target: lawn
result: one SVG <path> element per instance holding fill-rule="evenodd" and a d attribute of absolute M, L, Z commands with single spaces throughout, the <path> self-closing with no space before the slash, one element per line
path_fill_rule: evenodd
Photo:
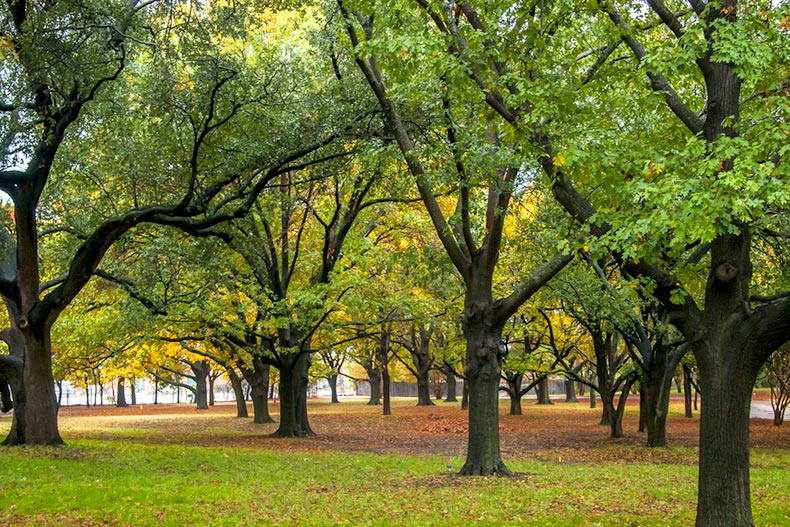
<path fill-rule="evenodd" d="M 644 449 L 642 434 L 636 432 L 636 407 L 629 408 L 625 423 L 627 438 L 609 441 L 606 429 L 597 425 L 600 410 L 590 410 L 585 403 L 558 403 L 548 408 L 527 403 L 524 416 L 502 416 L 502 452 L 509 467 L 519 472 L 516 478 L 461 478 L 453 475 L 463 462 L 465 417 L 457 405 L 440 404 L 430 408 L 415 408 L 413 400 L 395 400 L 394 416 L 382 417 L 379 408 L 366 406 L 362 400 L 345 400 L 339 405 L 311 401 L 311 423 L 319 436 L 301 441 L 267 438 L 276 425 L 258 425 L 234 417 L 234 407 L 223 404 L 201 413 L 184 404 L 125 408 L 63 408 L 60 421 L 66 448 L 0 448 L 4 476 L 0 482 L 0 526 L 76 526 L 427 525 L 642 526 L 657 525 L 692 526 L 695 510 L 697 419 L 686 419 L 675 402 L 669 425 L 670 449 Z M 755 524 L 766 527 L 790 525 L 790 477 L 790 426 L 774 427 L 767 421 L 753 419 L 752 488 Z M 9 418 L 0 418 L 0 434 L 8 430 Z"/>

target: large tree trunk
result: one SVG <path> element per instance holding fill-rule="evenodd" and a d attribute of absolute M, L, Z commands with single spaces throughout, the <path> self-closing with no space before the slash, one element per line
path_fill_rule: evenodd
<path fill-rule="evenodd" d="M 253 405 L 253 423 L 260 424 L 273 423 L 274 421 L 269 413 L 268 402 L 268 394 L 270 370 L 270 366 L 266 364 L 258 357 L 254 357 L 252 363 L 254 368 L 250 369 L 246 366 L 240 368 L 244 377 L 247 382 L 250 389 L 251 398 Z M 237 416 L 240 411 L 237 401 Z M 246 414 L 246 401 L 243 408 Z"/>
<path fill-rule="evenodd" d="M 579 402 L 576 394 L 576 384 L 574 380 L 570 380 L 566 379 L 564 383 L 566 395 L 565 402 L 569 403 L 574 402 Z"/>
<path fill-rule="evenodd" d="M 542 405 L 549 405 L 553 404 L 551 401 L 549 391 L 549 381 L 547 377 L 545 377 L 540 380 L 536 386 L 537 396 L 537 404 Z"/>
<path fill-rule="evenodd" d="M 118 377 L 117 387 L 116 406 L 119 407 L 127 407 L 128 405 L 126 400 L 125 387 L 125 383 L 126 379 L 123 377 Z"/>
<path fill-rule="evenodd" d="M 457 382 L 455 372 L 451 368 L 447 367 L 442 370 L 445 372 L 446 380 L 447 394 L 446 392 L 445 402 L 457 402 Z"/>
<path fill-rule="evenodd" d="M 208 403 L 208 378 L 210 370 L 208 362 L 204 360 L 190 363 L 190 365 L 193 372 L 196 385 L 195 390 L 195 397 L 197 409 L 201 410 L 209 408 Z"/>
<path fill-rule="evenodd" d="M 338 382 L 339 374 L 332 374 L 326 377 L 330 386 L 331 396 L 331 404 L 339 404 L 338 393 Z"/>
<path fill-rule="evenodd" d="M 697 352 L 700 375 L 701 390 L 705 397 L 700 416 L 699 476 L 697 518 L 696 527 L 750 527 L 754 526 L 750 502 L 749 451 L 749 426 L 751 397 L 759 366 L 748 363 L 749 344 L 726 336 L 713 337 L 714 342 L 707 343 L 708 349 Z M 723 361 L 717 358 L 725 354 L 733 356 L 734 360 Z"/>
<path fill-rule="evenodd" d="M 418 399 L 417 406 L 433 406 L 434 404 L 431 398 L 430 391 L 430 371 L 433 364 L 433 360 L 430 349 L 432 330 L 420 326 L 418 331 L 413 330 L 412 337 L 414 347 L 411 351 L 412 361 L 415 367 L 418 393 Z"/>
<path fill-rule="evenodd" d="M 227 372 L 234 395 L 237 412 L 237 418 L 248 418 L 248 410 L 246 404 L 244 389 L 242 385 L 242 380 L 241 378 L 234 368 L 227 368 Z"/>
<path fill-rule="evenodd" d="M 307 421 L 307 397 L 308 373 L 311 361 L 308 353 L 293 353 L 281 356 L 282 366 L 280 373 L 280 425 L 278 429 L 272 436 L 276 437 L 303 437 L 315 435 Z"/>
<path fill-rule="evenodd" d="M 513 475 L 501 459 L 499 429 L 499 386 L 504 349 L 501 342 L 501 327 L 491 327 L 486 324 L 483 310 L 467 303 L 464 315 L 464 332 L 467 343 L 467 355 L 465 375 L 469 388 L 469 424 L 467 454 L 466 461 L 460 472 L 461 475 Z"/>
<path fill-rule="evenodd" d="M 22 346 L 24 357 L 18 391 L 14 393 L 14 413 L 11 429 L 3 444 L 10 445 L 62 445 L 63 441 L 59 433 L 57 415 L 57 403 L 54 391 L 55 384 L 52 370 L 49 328 L 33 328 L 29 326 L 22 330 L 14 327 L 10 332 L 17 346 Z"/>
<path fill-rule="evenodd" d="M 368 405 L 381 405 L 381 371 L 372 363 L 368 366 L 367 364 L 365 367 L 368 377 L 370 388 L 370 395 Z"/>
<path fill-rule="evenodd" d="M 507 373 L 505 377 L 507 384 L 507 392 L 510 398 L 510 415 L 522 415 L 521 393 L 523 377 L 523 374 L 517 373 Z"/>

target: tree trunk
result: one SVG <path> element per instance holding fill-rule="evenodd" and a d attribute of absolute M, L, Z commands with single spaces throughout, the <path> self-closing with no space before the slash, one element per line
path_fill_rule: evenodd
<path fill-rule="evenodd" d="M 15 327 L 10 330 L 17 345 L 22 347 L 24 356 L 18 391 L 14 393 L 14 413 L 11 430 L 2 444 L 11 445 L 62 445 L 63 441 L 59 433 L 57 415 L 57 403 L 54 391 L 55 382 L 52 372 L 50 335 L 49 328 L 32 328 L 28 326 L 24 331 Z"/>
<path fill-rule="evenodd" d="M 154 400 L 153 404 L 158 404 L 159 387 L 159 383 L 158 379 L 154 381 Z"/>
<path fill-rule="evenodd" d="M 692 399 L 692 392 L 691 373 L 688 367 L 684 365 L 683 368 L 683 382 L 684 388 L 685 410 L 685 417 L 689 418 L 693 418 Z"/>
<path fill-rule="evenodd" d="M 507 386 L 507 392 L 510 398 L 510 415 L 522 415 L 521 394 L 523 374 L 517 373 L 510 373 L 505 375 Z"/>
<path fill-rule="evenodd" d="M 273 423 L 274 421 L 269 413 L 268 404 L 268 394 L 270 370 L 270 366 L 266 364 L 258 357 L 254 357 L 252 362 L 253 368 L 241 367 L 242 374 L 247 382 L 250 390 L 250 395 L 253 405 L 253 423 L 260 424 Z M 240 409 L 237 405 L 237 416 Z M 245 413 L 246 411 L 246 401 L 245 403 Z"/>
<path fill-rule="evenodd" d="M 237 412 L 237 418 L 248 418 L 248 412 L 242 380 L 237 372 L 232 368 L 228 368 L 227 373 L 230 380 L 235 399 Z"/>
<path fill-rule="evenodd" d="M 56 384 L 57 386 L 57 405 L 59 409 L 62 405 L 63 387 L 63 382 L 62 380 L 58 380 Z"/>
<path fill-rule="evenodd" d="M 417 378 L 418 399 L 417 406 L 433 406 L 435 405 L 431 397 L 431 389 L 430 376 L 428 371 L 420 372 Z"/>
<path fill-rule="evenodd" d="M 462 394 L 461 409 L 464 410 L 468 410 L 469 406 L 469 391 L 470 391 L 468 379 L 464 379 L 462 390 Z"/>
<path fill-rule="evenodd" d="M 457 379 L 454 371 L 450 368 L 446 368 L 445 370 L 447 391 L 446 395 L 445 402 L 457 402 Z"/>
<path fill-rule="evenodd" d="M 705 401 L 700 414 L 699 479 L 696 527 L 750 527 L 754 526 L 750 502 L 749 453 L 749 425 L 751 396 L 758 369 L 737 363 L 746 361 L 730 361 L 702 360 L 698 359 L 701 389 L 705 396 Z M 736 350 L 739 356 L 747 357 L 747 346 L 722 337 L 720 346 Z"/>
<path fill-rule="evenodd" d="M 339 374 L 330 374 L 327 378 L 330 387 L 331 395 L 331 404 L 339 404 L 338 393 L 338 387 L 337 389 Z"/>
<path fill-rule="evenodd" d="M 116 406 L 119 407 L 127 407 L 128 405 L 126 400 L 125 389 L 125 378 L 120 376 L 117 383 L 117 387 Z"/>
<path fill-rule="evenodd" d="M 566 379 L 564 382 L 566 395 L 565 402 L 569 403 L 573 402 L 574 403 L 579 401 L 576 394 L 576 385 L 575 381 Z"/>
<path fill-rule="evenodd" d="M 309 353 L 290 353 L 281 357 L 283 367 L 280 371 L 280 426 L 272 437 L 303 437 L 315 435 L 307 420 L 307 388 L 309 380 L 308 373 L 311 362 Z"/>
<path fill-rule="evenodd" d="M 216 378 L 213 374 L 209 374 L 208 379 L 208 406 L 215 406 L 215 399 L 214 386 Z"/>
<path fill-rule="evenodd" d="M 208 380 L 210 369 L 208 362 L 204 360 L 190 363 L 196 385 L 195 390 L 195 397 L 197 409 L 200 410 L 208 409 Z"/>
<path fill-rule="evenodd" d="M 542 405 L 549 405 L 553 404 L 551 401 L 549 391 L 549 382 L 548 377 L 545 377 L 540 380 L 536 386 L 537 396 L 537 404 Z"/>
<path fill-rule="evenodd" d="M 392 414 L 391 407 L 391 403 L 390 376 L 389 371 L 387 366 L 383 366 L 381 371 L 382 383 L 383 414 L 384 416 L 388 416 Z"/>
<path fill-rule="evenodd" d="M 501 327 L 491 327 L 485 323 L 484 310 L 471 306 L 467 303 L 464 315 L 464 332 L 467 343 L 467 357 L 465 371 L 466 382 L 469 386 L 469 424 L 467 454 L 465 463 L 460 471 L 460 475 L 513 475 L 501 459 L 499 429 L 499 386 L 504 349 L 501 343 Z"/>
<path fill-rule="evenodd" d="M 134 379 L 130 379 L 129 388 L 130 388 L 131 402 L 132 406 L 137 405 L 136 394 L 136 380 Z"/>
<path fill-rule="evenodd" d="M 374 364 L 369 367 L 366 367 L 370 389 L 370 397 L 367 405 L 381 405 L 381 374 L 379 370 Z"/>

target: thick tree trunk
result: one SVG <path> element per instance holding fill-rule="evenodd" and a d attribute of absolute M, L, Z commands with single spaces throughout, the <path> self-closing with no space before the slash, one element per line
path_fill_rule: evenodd
<path fill-rule="evenodd" d="M 549 381 L 547 377 L 545 377 L 540 380 L 536 386 L 537 396 L 537 404 L 542 405 L 549 405 L 553 404 L 551 401 L 549 391 Z"/>
<path fill-rule="evenodd" d="M 710 348 L 697 354 L 700 371 L 700 387 L 706 398 L 700 414 L 699 480 L 696 527 L 754 527 L 750 501 L 749 448 L 749 426 L 751 395 L 759 368 L 749 364 L 742 358 L 750 355 L 749 345 L 731 338 L 719 336 L 714 342 L 707 344 Z M 736 353 L 741 359 L 723 361 L 718 358 L 726 353 Z M 722 349 L 713 349 L 717 345 Z"/>
<path fill-rule="evenodd" d="M 370 397 L 367 405 L 381 405 L 381 373 L 375 365 L 371 365 L 370 367 L 366 367 L 370 389 Z"/>
<path fill-rule="evenodd" d="M 309 353 L 292 353 L 282 357 L 283 367 L 280 371 L 280 426 L 272 437 L 303 437 L 315 435 L 307 420 L 307 388 L 309 380 L 308 373 L 311 362 Z"/>
<path fill-rule="evenodd" d="M 128 405 L 126 400 L 125 387 L 125 383 L 126 379 L 124 377 L 120 377 L 117 382 L 117 386 L 116 407 L 127 407 Z"/>
<path fill-rule="evenodd" d="M 418 399 L 417 406 L 433 406 L 435 405 L 431 397 L 431 389 L 430 376 L 428 371 L 418 373 L 417 379 Z"/>
<path fill-rule="evenodd" d="M 208 380 L 210 369 L 209 365 L 207 361 L 198 361 L 190 364 L 192 370 L 194 375 L 194 379 L 196 384 L 195 389 L 195 400 L 197 409 L 201 410 L 208 409 Z"/>
<path fill-rule="evenodd" d="M 449 368 L 445 368 L 445 372 L 446 380 L 447 391 L 445 399 L 445 402 L 457 402 L 457 382 L 455 372 Z"/>
<path fill-rule="evenodd" d="M 250 395 L 253 405 L 253 423 L 258 424 L 265 424 L 275 422 L 269 414 L 268 401 L 268 392 L 269 386 L 270 366 L 266 364 L 258 357 L 254 357 L 252 363 L 254 368 L 243 367 L 241 371 L 250 389 Z M 237 415 L 240 410 L 237 403 Z M 246 413 L 246 401 L 244 405 Z"/>
<path fill-rule="evenodd" d="M 237 418 L 248 418 L 248 411 L 246 403 L 244 389 L 242 385 L 242 380 L 237 372 L 232 368 L 228 368 L 227 373 L 230 380 L 235 399 L 237 412 Z"/>
<path fill-rule="evenodd" d="M 331 404 L 339 404 L 338 393 L 338 387 L 337 389 L 339 374 L 332 374 L 326 377 L 330 386 L 331 396 Z"/>
<path fill-rule="evenodd" d="M 572 403 L 579 402 L 576 394 L 576 385 L 575 381 L 566 379 L 564 383 L 566 395 L 565 402 Z"/>
<path fill-rule="evenodd" d="M 467 342 L 467 355 L 465 375 L 469 387 L 469 424 L 467 454 L 466 461 L 460 472 L 461 475 L 513 475 L 501 459 L 499 429 L 499 385 L 504 352 L 501 342 L 501 328 L 486 326 L 482 312 L 472 311 L 467 304 L 464 316 L 464 332 Z"/>
<path fill-rule="evenodd" d="M 462 391 L 462 395 L 461 408 L 463 410 L 468 410 L 469 406 L 469 399 L 470 385 L 468 379 L 464 379 Z"/>
<path fill-rule="evenodd" d="M 34 328 L 28 327 L 23 331 L 14 328 L 11 332 L 16 332 L 17 345 L 23 346 L 24 358 L 18 392 L 14 392 L 14 413 L 11 429 L 3 444 L 10 445 L 62 445 L 63 441 L 59 433 L 57 415 L 57 403 L 54 391 L 54 378 L 52 373 L 51 350 L 49 335 L 49 328 Z"/>
<path fill-rule="evenodd" d="M 521 394 L 523 374 L 515 374 L 511 373 L 505 375 L 507 386 L 507 392 L 510 398 L 510 415 L 522 415 Z"/>

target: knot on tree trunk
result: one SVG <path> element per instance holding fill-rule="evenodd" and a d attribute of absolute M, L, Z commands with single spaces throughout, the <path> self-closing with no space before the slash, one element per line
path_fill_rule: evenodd
<path fill-rule="evenodd" d="M 714 272 L 717 280 L 724 283 L 730 283 L 735 280 L 738 274 L 738 268 L 730 262 L 725 261 L 717 265 Z"/>

